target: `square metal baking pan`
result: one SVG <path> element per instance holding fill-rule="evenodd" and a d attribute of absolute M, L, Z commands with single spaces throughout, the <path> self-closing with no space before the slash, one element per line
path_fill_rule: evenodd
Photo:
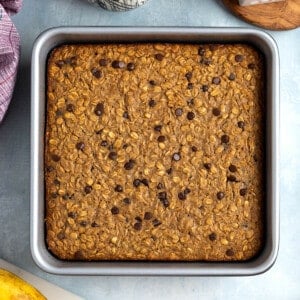
<path fill-rule="evenodd" d="M 194 276 L 255 275 L 266 271 L 273 265 L 276 259 L 279 245 L 279 206 L 278 173 L 279 107 L 279 58 L 276 43 L 269 35 L 262 31 L 251 29 L 238 28 L 154 27 L 60 27 L 47 30 L 38 37 L 34 44 L 32 56 L 31 111 L 31 250 L 33 258 L 38 265 L 47 272 L 60 274 L 97 275 L 175 275 Z M 45 239 L 44 215 L 45 211 L 44 194 L 44 167 L 43 163 L 46 91 L 46 67 L 47 57 L 51 49 L 61 44 L 67 43 L 146 42 L 174 42 L 193 43 L 214 42 L 225 43 L 246 42 L 255 46 L 265 55 L 266 73 L 266 100 L 267 104 L 265 141 L 266 147 L 266 182 L 265 245 L 259 256 L 254 259 L 244 262 L 161 262 L 111 261 L 85 262 L 63 261 L 56 258 L 47 250 Z"/>

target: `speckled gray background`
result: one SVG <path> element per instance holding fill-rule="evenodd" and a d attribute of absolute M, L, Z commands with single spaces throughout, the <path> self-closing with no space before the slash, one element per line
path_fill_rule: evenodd
<path fill-rule="evenodd" d="M 236 26 L 250 27 L 227 12 L 219 1 L 213 0 L 149 0 L 143 7 L 127 12 L 115 13 L 96 8 L 82 0 L 25 0 L 22 11 L 13 18 L 22 38 L 22 53 L 18 79 L 14 96 L 6 118 L 0 126 L 0 257 L 42 277 L 87 299 L 232 299 L 300 299 L 300 195 L 300 70 L 300 29 L 284 32 L 270 32 L 278 44 L 280 54 L 281 76 L 280 85 L 281 93 L 280 184 L 281 200 L 281 243 L 277 262 L 271 270 L 262 275 L 251 277 L 220 277 L 216 278 L 208 277 L 195 278 L 165 277 L 161 278 L 141 277 L 78 277 L 50 275 L 40 270 L 34 263 L 31 257 L 29 243 L 29 225 L 30 119 L 30 64 L 33 41 L 40 32 L 50 27 L 64 25 L 116 25 L 197 26 Z"/>

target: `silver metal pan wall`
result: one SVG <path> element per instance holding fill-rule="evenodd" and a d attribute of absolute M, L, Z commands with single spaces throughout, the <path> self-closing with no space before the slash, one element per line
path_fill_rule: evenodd
<path fill-rule="evenodd" d="M 216 276 L 233 275 L 237 276 L 258 274 L 264 272 L 270 268 L 276 260 L 279 244 L 279 198 L 278 177 L 279 103 L 279 58 L 276 43 L 268 34 L 258 30 L 238 28 L 216 28 L 148 27 L 140 28 L 126 27 L 61 27 L 47 30 L 38 37 L 34 44 L 32 56 L 32 73 L 31 126 L 31 252 L 36 263 L 47 272 L 59 274 L 100 275 L 164 275 L 201 276 L 205 275 Z M 44 173 L 43 168 L 46 90 L 46 65 L 48 53 L 56 46 L 64 43 L 103 42 L 145 42 L 190 42 L 194 43 L 213 42 L 225 43 L 246 42 L 254 45 L 264 54 L 266 66 L 266 96 L 267 102 L 266 125 L 266 221 L 265 247 L 257 258 L 244 262 L 120 262 L 113 261 L 85 262 L 62 261 L 55 258 L 47 249 L 45 241 L 44 212 L 45 207 L 44 198 Z"/>

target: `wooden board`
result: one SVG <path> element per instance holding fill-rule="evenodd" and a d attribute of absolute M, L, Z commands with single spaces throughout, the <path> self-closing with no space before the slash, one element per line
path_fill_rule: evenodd
<path fill-rule="evenodd" d="M 248 22 L 267 29 L 274 30 L 285 30 L 292 29 L 296 28 L 300 26 L 300 0 L 288 0 L 281 2 L 276 2 L 272 3 L 255 5 L 251 6 L 240 6 L 237 0 L 222 0 L 225 6 L 238 17 Z"/>
<path fill-rule="evenodd" d="M 32 285 L 33 286 L 38 290 L 49 300 L 53 299 L 74 300 L 83 300 L 82 298 L 71 293 L 49 282 L 30 273 L 1 259 L 0 260 L 0 268 L 7 270 L 13 273 Z M 0 294 L 0 298 L 1 300 L 1 296 Z"/>

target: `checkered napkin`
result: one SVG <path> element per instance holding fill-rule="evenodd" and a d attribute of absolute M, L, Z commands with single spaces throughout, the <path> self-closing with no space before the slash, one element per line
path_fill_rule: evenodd
<path fill-rule="evenodd" d="M 19 59 L 19 51 L 20 41 L 19 36 L 16 29 L 9 16 L 14 13 L 18 12 L 22 4 L 22 0 L 0 0 L 0 123 L 2 121 L 9 104 L 12 97 L 13 89 L 15 84 L 17 68 Z"/>
<path fill-rule="evenodd" d="M 87 0 L 90 2 L 96 4 L 105 9 L 109 10 L 118 11 L 122 11 L 132 9 L 144 4 L 147 0 Z"/>

